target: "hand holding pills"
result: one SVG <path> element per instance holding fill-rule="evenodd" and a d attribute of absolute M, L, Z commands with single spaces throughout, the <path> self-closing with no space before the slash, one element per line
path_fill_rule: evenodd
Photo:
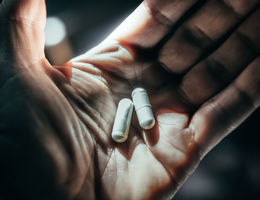
<path fill-rule="evenodd" d="M 93 199 L 134 200 L 171 199 L 180 186 L 195 169 L 205 154 L 257 109 L 260 104 L 260 64 L 259 1 L 255 0 L 220 1 L 216 0 L 201 1 L 193 0 L 146 0 L 103 42 L 93 49 L 61 66 L 52 66 L 45 57 L 44 48 L 45 0 L 2 0 L 0 6 L 0 84 L 0 161 L 0 198 L 9 199 Z M 116 144 L 112 138 L 117 142 L 128 141 L 120 145 Z M 136 113 L 137 119 L 130 120 Z M 134 88 L 139 85 L 144 88 Z"/>
<path fill-rule="evenodd" d="M 133 102 L 129 99 L 123 99 L 119 102 L 114 122 L 112 133 L 112 137 L 115 141 L 120 143 L 126 141 L 128 136 L 129 127 L 130 127 L 133 108 L 133 103 L 135 108 L 140 126 L 144 129 L 150 129 L 154 126 L 155 122 L 154 116 L 152 112 L 151 105 L 146 91 L 142 88 L 137 88 L 133 90 L 132 94 Z"/>

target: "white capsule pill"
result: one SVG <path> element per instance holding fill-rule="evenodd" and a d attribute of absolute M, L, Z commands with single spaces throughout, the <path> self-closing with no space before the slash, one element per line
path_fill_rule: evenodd
<path fill-rule="evenodd" d="M 154 126 L 155 122 L 155 120 L 152 111 L 148 96 L 146 90 L 142 88 L 135 88 L 132 93 L 132 97 L 137 116 L 139 123 L 142 128 L 147 130 L 150 129 Z"/>
<path fill-rule="evenodd" d="M 120 99 L 117 110 L 113 126 L 112 133 L 112 137 L 114 141 L 121 143 L 126 141 L 128 137 L 128 134 L 131 122 L 132 115 L 133 109 L 133 103 L 130 99 L 126 98 L 125 98 L 121 100 Z"/>

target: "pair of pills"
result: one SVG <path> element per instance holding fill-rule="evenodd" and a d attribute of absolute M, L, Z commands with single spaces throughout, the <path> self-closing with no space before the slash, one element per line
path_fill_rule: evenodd
<path fill-rule="evenodd" d="M 133 90 L 132 95 L 132 102 L 130 99 L 126 98 L 123 99 L 119 102 L 116 114 L 112 131 L 112 137 L 114 141 L 121 143 L 126 141 L 128 137 L 128 134 L 131 122 L 132 115 L 133 111 L 133 107 L 135 108 L 139 124 L 142 128 L 146 130 L 150 129 L 154 126 L 155 122 L 148 96 L 146 90 L 142 88 L 137 88 Z"/>

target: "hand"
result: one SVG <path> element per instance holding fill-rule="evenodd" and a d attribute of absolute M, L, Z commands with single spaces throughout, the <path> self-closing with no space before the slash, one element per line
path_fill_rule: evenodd
<path fill-rule="evenodd" d="M 150 4 L 143 3 L 128 20 L 121 25 L 107 40 L 87 53 L 74 59 L 65 65 L 52 67 L 44 57 L 42 28 L 45 20 L 45 15 L 43 11 L 44 1 L 22 0 L 14 3 L 11 10 L 1 17 L 1 22 L 9 26 L 0 32 L 5 38 L 1 43 L 6 53 L 1 59 L 1 109 L 0 113 L 1 125 L 1 159 L 5 161 L 1 167 L 1 176 L 7 190 L 3 194 L 10 198 L 16 194 L 20 197 L 35 199 L 65 199 L 64 195 L 69 198 L 90 199 L 94 198 L 117 199 L 134 199 L 167 198 L 177 191 L 178 187 L 195 168 L 204 155 L 219 141 L 237 126 L 259 106 L 259 42 L 259 30 L 255 27 L 259 14 L 253 1 L 247 2 L 245 7 L 232 3 L 233 11 L 218 1 L 209 1 L 199 9 L 183 23 L 182 16 L 196 1 L 169 1 L 165 3 L 154 1 Z M 134 118 L 130 131 L 129 138 L 125 144 L 115 144 L 110 137 L 117 102 L 120 98 L 129 96 L 133 88 L 140 85 L 147 89 L 157 121 L 156 126 L 151 131 L 143 132 Z M 219 69 L 229 71 L 225 77 Z M 212 20 L 215 11 L 218 15 L 217 20 Z M 41 17 L 35 14 L 43 13 Z"/>

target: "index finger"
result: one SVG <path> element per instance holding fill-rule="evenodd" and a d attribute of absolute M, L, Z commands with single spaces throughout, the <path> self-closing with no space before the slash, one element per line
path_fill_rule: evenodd
<path fill-rule="evenodd" d="M 146 0 L 124 21 L 122 23 L 106 40 L 116 40 L 144 48 L 149 48 L 155 46 L 167 33 L 175 25 L 180 21 L 185 14 L 189 12 L 192 8 L 196 9 L 195 7 L 197 3 L 203 1 L 193 0 L 163 0 L 165 1 L 157 0 Z"/>

